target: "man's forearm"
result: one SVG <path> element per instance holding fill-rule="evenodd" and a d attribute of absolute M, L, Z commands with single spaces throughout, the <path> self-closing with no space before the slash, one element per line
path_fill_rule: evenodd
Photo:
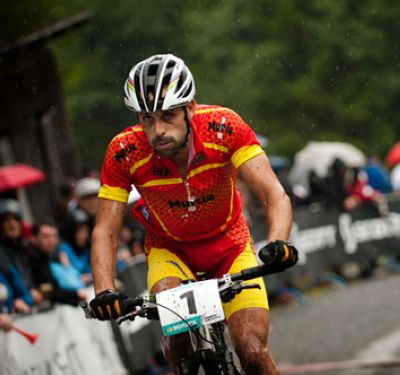
<path fill-rule="evenodd" d="M 273 201 L 274 203 L 270 204 L 265 208 L 266 212 L 266 222 L 268 230 L 267 241 L 271 241 L 279 239 L 285 241 L 288 239 L 291 230 L 293 217 L 292 216 L 292 209 L 290 199 L 285 193 L 279 200 Z"/>
<path fill-rule="evenodd" d="M 111 236 L 97 233 L 95 228 L 93 235 L 92 251 L 91 256 L 91 266 L 93 275 L 95 292 L 98 293 L 104 290 L 109 289 L 114 290 L 114 283 L 116 263 L 116 242 Z"/>

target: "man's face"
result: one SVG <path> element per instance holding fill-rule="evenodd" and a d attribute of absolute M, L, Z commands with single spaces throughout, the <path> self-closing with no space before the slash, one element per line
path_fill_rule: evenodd
<path fill-rule="evenodd" d="M 187 135 L 187 127 L 185 119 L 185 114 L 186 108 L 182 107 L 176 108 L 164 111 L 160 110 L 153 113 L 141 112 L 138 114 L 140 123 L 142 124 L 144 132 L 151 146 L 161 155 L 169 157 L 175 154 L 185 140 Z M 191 116 L 191 111 L 192 105 L 190 104 L 187 106 L 189 119 Z"/>
<path fill-rule="evenodd" d="M 15 215 L 11 213 L 7 213 L 2 216 L 0 220 L 0 225 L 1 235 L 5 238 L 13 240 L 17 240 L 22 234 L 22 223 Z"/>
<path fill-rule="evenodd" d="M 50 255 L 55 251 L 58 245 L 59 239 L 58 232 L 57 228 L 49 225 L 42 225 L 37 235 L 32 236 L 32 242 L 36 248 L 37 248 L 42 252 Z"/>

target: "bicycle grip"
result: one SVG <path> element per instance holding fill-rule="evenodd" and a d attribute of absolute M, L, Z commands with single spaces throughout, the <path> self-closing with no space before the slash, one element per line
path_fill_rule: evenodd
<path fill-rule="evenodd" d="M 136 297 L 134 298 L 127 298 L 124 302 L 126 307 L 126 311 L 129 313 L 133 311 L 134 311 L 137 306 L 141 306 L 143 302 L 144 301 L 142 297 Z M 79 306 L 83 309 L 86 320 L 87 319 L 94 319 L 94 317 L 92 313 L 92 309 L 89 304 L 85 301 L 84 301 L 79 304 Z"/>
<path fill-rule="evenodd" d="M 265 276 L 271 273 L 267 266 L 265 265 L 260 265 L 262 266 L 257 266 L 240 271 L 239 273 L 231 274 L 231 280 L 233 281 L 244 280 L 242 281 L 249 280 L 262 276 Z"/>

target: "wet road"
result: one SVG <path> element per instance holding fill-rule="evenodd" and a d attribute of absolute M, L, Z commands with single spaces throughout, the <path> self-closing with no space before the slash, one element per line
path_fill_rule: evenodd
<path fill-rule="evenodd" d="M 391 375 L 400 374 L 400 367 L 392 368 L 374 368 L 362 369 L 348 368 L 356 362 L 386 362 L 396 358 L 400 359 L 400 272 L 395 273 L 379 272 L 370 279 L 353 281 L 344 287 L 338 287 L 318 293 L 305 295 L 305 300 L 303 304 L 294 303 L 282 306 L 274 306 L 271 310 L 271 322 L 270 347 L 275 360 L 281 368 L 288 368 L 293 365 L 335 362 L 333 366 L 340 366 L 343 361 L 352 361 L 344 364 L 347 369 L 324 371 L 310 367 L 304 372 L 295 372 L 296 367 L 286 373 L 349 375 Z"/>

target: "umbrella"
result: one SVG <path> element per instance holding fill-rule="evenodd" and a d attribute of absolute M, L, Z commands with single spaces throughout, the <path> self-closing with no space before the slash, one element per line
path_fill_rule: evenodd
<path fill-rule="evenodd" d="M 24 164 L 15 164 L 17 165 L 3 166 L 0 167 L 0 192 L 17 189 L 26 186 L 38 183 L 44 181 L 46 177 L 44 173 L 40 170 L 31 166 Z"/>
<path fill-rule="evenodd" d="M 309 187 L 308 179 L 311 171 L 314 171 L 318 176 L 323 177 L 327 175 L 329 168 L 336 158 L 340 159 L 349 167 L 360 167 L 365 165 L 366 161 L 366 157 L 361 151 L 351 144 L 342 142 L 319 142 L 311 141 L 301 150 L 295 155 L 293 165 L 289 173 L 289 179 L 292 184 L 299 184 L 306 188 Z"/>
<path fill-rule="evenodd" d="M 387 166 L 390 168 L 394 167 L 396 164 L 400 163 L 400 142 L 397 142 L 389 151 L 386 157 L 386 159 L 385 161 Z"/>

